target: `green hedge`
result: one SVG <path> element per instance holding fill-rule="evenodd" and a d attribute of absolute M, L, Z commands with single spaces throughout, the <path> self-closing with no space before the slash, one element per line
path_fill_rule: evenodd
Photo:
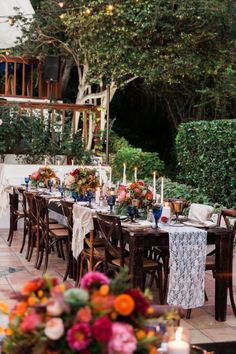
<path fill-rule="evenodd" d="M 216 120 L 214 121 L 203 121 L 184 123 L 179 126 L 178 132 L 176 138 L 176 147 L 177 155 L 180 171 L 178 175 L 178 180 L 197 188 L 203 193 L 207 195 L 213 203 L 218 202 L 228 207 L 236 207 L 236 120 Z"/>

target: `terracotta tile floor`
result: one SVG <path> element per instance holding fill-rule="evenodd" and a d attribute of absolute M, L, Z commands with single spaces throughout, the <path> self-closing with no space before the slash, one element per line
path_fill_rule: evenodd
<path fill-rule="evenodd" d="M 22 234 L 22 229 L 15 233 L 13 243 L 11 247 L 8 247 L 6 240 L 8 231 L 2 228 L 0 231 L 0 302 L 3 301 L 11 306 L 15 303 L 10 297 L 13 292 L 20 290 L 23 284 L 34 277 L 41 276 L 42 272 L 43 271 L 34 269 L 34 254 L 30 263 L 25 259 L 25 253 L 21 254 L 19 252 Z M 185 319 L 181 320 L 181 325 L 189 330 L 190 336 L 192 343 L 201 343 L 225 341 L 232 341 L 236 339 L 236 320 L 231 309 L 230 303 L 228 301 L 227 322 L 217 322 L 214 318 L 214 281 L 210 273 L 206 275 L 206 289 L 209 300 L 206 303 L 202 308 L 193 309 L 190 321 Z M 56 255 L 52 255 L 49 262 L 48 270 L 48 274 L 62 279 L 65 269 L 65 262 L 57 257 Z M 234 268 L 236 271 L 236 259 L 234 262 Z M 236 284 L 236 276 L 234 276 L 234 284 Z M 236 296 L 236 286 L 234 290 Z"/>

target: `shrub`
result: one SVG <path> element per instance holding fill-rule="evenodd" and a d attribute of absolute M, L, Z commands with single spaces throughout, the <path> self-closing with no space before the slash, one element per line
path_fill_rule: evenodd
<path fill-rule="evenodd" d="M 158 153 L 145 152 L 140 148 L 136 148 L 130 145 L 125 138 L 121 137 L 121 138 L 117 137 L 114 133 L 111 140 L 112 144 L 112 150 L 114 154 L 112 161 L 113 173 L 113 178 L 117 180 L 122 180 L 123 165 L 124 161 L 127 165 L 127 170 L 126 168 L 127 176 L 127 180 L 134 180 L 134 168 L 137 167 L 138 171 L 138 179 L 143 179 L 147 177 L 152 175 L 153 171 L 157 171 L 158 175 L 162 175 L 164 171 L 164 162 L 160 160 Z"/>
<path fill-rule="evenodd" d="M 201 192 L 207 195 L 212 202 L 218 201 L 222 204 L 228 207 L 236 207 L 236 199 L 235 197 L 236 183 L 235 169 L 236 165 L 236 120 L 217 120 L 213 121 L 203 121 L 184 123 L 179 126 L 178 133 L 176 139 L 176 145 L 177 155 L 180 171 L 177 179 L 198 188 Z"/>

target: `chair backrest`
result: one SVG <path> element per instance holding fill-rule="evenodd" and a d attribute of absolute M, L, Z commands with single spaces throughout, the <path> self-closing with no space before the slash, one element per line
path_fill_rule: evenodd
<path fill-rule="evenodd" d="M 35 198 L 35 194 L 27 191 L 24 191 L 23 194 L 25 199 L 26 205 L 25 207 L 26 209 L 27 214 L 31 222 L 35 225 L 37 224 L 37 216 L 36 209 Z"/>
<path fill-rule="evenodd" d="M 61 200 L 61 202 L 62 210 L 64 215 L 67 219 L 67 224 L 70 235 L 72 235 L 73 229 L 73 205 L 74 203 L 69 201 Z"/>
<path fill-rule="evenodd" d="M 221 225 L 222 219 L 222 217 L 224 221 L 227 229 L 233 229 L 235 232 L 236 234 L 236 211 L 235 209 L 221 209 L 221 210 L 218 217 L 217 224 L 219 226 Z M 231 218 L 234 219 L 233 223 L 232 227 L 230 221 Z"/>
<path fill-rule="evenodd" d="M 38 225 L 43 232 L 48 236 L 49 226 L 48 207 L 46 199 L 44 197 L 37 195 L 35 197 L 36 210 L 37 214 L 37 221 Z"/>
<path fill-rule="evenodd" d="M 121 225 L 120 218 L 116 216 L 111 215 L 107 215 L 97 212 L 94 220 L 95 230 L 97 229 L 100 233 L 101 237 L 104 239 L 105 251 L 105 262 L 109 262 L 113 259 L 119 259 L 121 267 L 125 266 L 124 265 L 124 244 L 123 233 Z M 119 241 L 119 250 L 112 242 L 114 239 Z"/>

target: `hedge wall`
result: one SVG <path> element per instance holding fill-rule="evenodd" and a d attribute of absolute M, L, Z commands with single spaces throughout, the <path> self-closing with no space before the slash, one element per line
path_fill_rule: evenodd
<path fill-rule="evenodd" d="M 209 197 L 212 202 L 218 202 L 230 208 L 236 208 L 236 120 L 230 120 L 200 121 L 196 122 L 182 123 L 179 127 L 176 139 L 176 146 L 179 169 L 178 180 L 198 188 Z"/>

